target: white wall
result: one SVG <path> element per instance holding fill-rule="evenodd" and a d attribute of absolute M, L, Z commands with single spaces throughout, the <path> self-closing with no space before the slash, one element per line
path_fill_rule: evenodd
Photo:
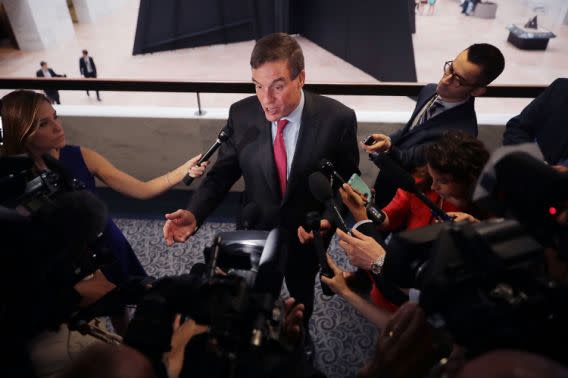
<path fill-rule="evenodd" d="M 125 0 L 73 0 L 73 4 L 76 11 L 77 17 L 79 23 L 88 23 L 93 22 L 99 18 L 103 17 L 111 13 L 125 3 Z"/>
<path fill-rule="evenodd" d="M 46 49 L 57 45 L 67 41 L 74 37 L 74 31 L 66 0 L 51 0 L 48 2 L 44 0 L 4 0 L 3 3 L 5 8 L 16 39 L 21 50 L 29 51 Z"/>

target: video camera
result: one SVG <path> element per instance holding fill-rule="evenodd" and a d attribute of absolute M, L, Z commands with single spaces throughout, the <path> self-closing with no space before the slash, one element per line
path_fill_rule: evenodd
<path fill-rule="evenodd" d="M 0 158 L 0 189 L 2 193 L 0 209 L 0 241 L 2 245 L 2 263 L 1 276 L 5 309 L 2 314 L 4 320 L 12 319 L 10 324 L 20 324 L 29 335 L 49 329 L 54 329 L 68 320 L 76 309 L 80 298 L 73 288 L 75 284 L 92 273 L 102 265 L 110 261 L 110 253 L 102 244 L 102 234 L 107 222 L 107 210 L 105 205 L 91 193 L 81 189 L 82 185 L 71 177 L 54 159 L 47 158 L 48 166 L 53 169 L 37 175 L 32 170 L 32 160 L 24 156 Z M 23 280 L 27 281 L 25 285 L 13 285 Z"/>
<path fill-rule="evenodd" d="M 551 248 L 560 256 L 566 253 L 568 226 L 560 224 L 548 210 L 553 206 L 559 213 L 566 210 L 567 177 L 526 154 L 512 153 L 496 163 L 493 184 L 488 192 L 498 204 L 490 209 L 496 214 L 510 216 L 475 223 L 442 223 L 394 235 L 389 245 L 388 257 L 383 268 L 384 278 L 402 287 L 420 288 L 420 304 L 429 316 L 432 323 L 449 331 L 455 342 L 464 346 L 474 355 L 499 347 L 517 348 L 545 353 L 554 358 L 557 351 L 550 349 L 551 340 L 559 334 L 567 336 L 567 327 L 564 323 L 568 291 L 565 283 L 553 282 L 548 275 L 545 247 Z M 528 185 L 518 184 L 524 176 L 537 180 Z M 532 187 L 539 195 L 526 189 Z"/>
<path fill-rule="evenodd" d="M 12 208 L 16 208 L 25 215 L 30 214 L 37 210 L 51 198 L 55 197 L 59 193 L 85 189 L 84 184 L 72 177 L 68 171 L 63 167 L 59 161 L 47 153 L 42 157 L 49 170 L 37 173 L 33 172 L 33 160 L 26 155 L 9 156 L 0 158 L 0 193 L 2 193 L 0 200 L 0 205 Z"/>
<path fill-rule="evenodd" d="M 204 250 L 206 264 L 196 264 L 189 274 L 173 277 L 166 277 L 155 281 L 145 293 L 131 322 L 125 338 L 125 343 L 141 351 L 153 361 L 159 363 L 163 353 L 169 351 L 172 332 L 172 323 L 176 314 L 195 320 L 197 324 L 209 325 L 209 332 L 192 340 L 186 350 L 184 367 L 180 376 L 236 377 L 293 376 L 299 365 L 294 350 L 281 336 L 285 313 L 283 304 L 279 299 L 283 281 L 287 255 L 286 236 L 281 228 L 269 232 L 259 231 L 240 231 L 219 233 L 215 238 L 213 244 Z"/>

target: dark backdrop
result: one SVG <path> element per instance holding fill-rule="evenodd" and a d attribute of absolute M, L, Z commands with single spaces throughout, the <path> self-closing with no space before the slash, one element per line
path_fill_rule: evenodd
<path fill-rule="evenodd" d="M 298 33 L 381 81 L 416 81 L 416 74 L 411 34 L 412 28 L 412 18 L 408 16 L 414 11 L 409 1 L 375 0 L 203 0 L 141 0 L 133 52 L 135 54 L 257 39 L 267 34 L 278 31 Z M 347 77 L 337 81 L 349 81 Z"/>

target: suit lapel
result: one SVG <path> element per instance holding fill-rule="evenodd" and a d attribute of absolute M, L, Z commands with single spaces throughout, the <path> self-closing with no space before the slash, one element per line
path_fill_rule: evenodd
<path fill-rule="evenodd" d="M 319 123 L 313 103 L 312 96 L 309 92 L 304 92 L 305 100 L 304 106 L 301 119 L 301 124 L 293 160 L 290 174 L 288 178 L 287 188 L 283 199 L 283 203 L 286 203 L 290 196 L 291 190 L 293 188 L 301 173 L 306 171 L 305 166 L 311 161 L 310 156 L 315 146 Z"/>

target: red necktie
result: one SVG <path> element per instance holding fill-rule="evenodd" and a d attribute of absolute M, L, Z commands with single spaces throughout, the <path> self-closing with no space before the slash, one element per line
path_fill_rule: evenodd
<path fill-rule="evenodd" d="M 283 135 L 283 131 L 287 124 L 288 124 L 288 120 L 284 119 L 277 120 L 277 131 L 273 147 L 274 152 L 274 156 L 281 192 L 283 198 L 286 189 L 287 181 L 287 158 L 284 139 Z"/>

